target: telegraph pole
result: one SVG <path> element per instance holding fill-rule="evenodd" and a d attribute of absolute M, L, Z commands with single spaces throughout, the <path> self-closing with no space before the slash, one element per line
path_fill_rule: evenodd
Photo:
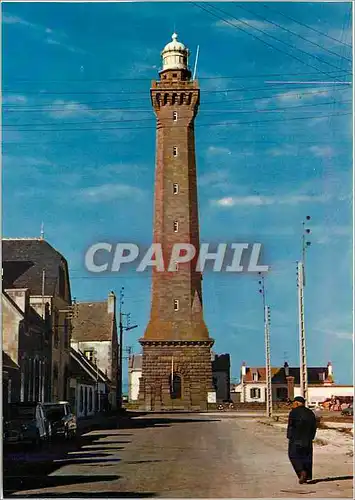
<path fill-rule="evenodd" d="M 301 395 L 305 400 L 308 405 L 308 376 L 307 369 L 306 346 L 305 332 L 304 309 L 304 288 L 306 284 L 305 275 L 305 263 L 306 249 L 312 244 L 305 237 L 311 233 L 310 229 L 306 228 L 306 224 L 303 220 L 302 225 L 302 260 L 297 265 L 297 277 L 299 320 L 299 337 L 300 359 L 300 385 Z M 308 222 L 310 219 L 310 215 L 305 218 Z"/>
<path fill-rule="evenodd" d="M 124 303 L 124 287 L 122 287 L 120 291 L 119 302 L 119 372 L 118 395 L 118 408 L 122 410 L 123 404 L 122 398 L 123 394 L 123 365 L 122 367 L 123 361 L 123 331 L 128 331 L 138 327 L 138 325 L 130 326 L 130 313 L 126 314 L 122 312 L 122 307 Z M 127 316 L 127 324 L 125 327 L 123 324 L 123 316 Z"/>
<path fill-rule="evenodd" d="M 261 276 L 261 280 L 259 282 L 260 287 L 259 291 L 262 295 L 263 302 L 264 324 L 265 348 L 266 370 L 266 382 L 267 386 L 266 393 L 266 411 L 267 417 L 271 418 L 273 413 L 272 394 L 272 378 L 271 371 L 270 348 L 270 308 L 267 304 L 266 299 L 265 280 L 264 276 Z"/>

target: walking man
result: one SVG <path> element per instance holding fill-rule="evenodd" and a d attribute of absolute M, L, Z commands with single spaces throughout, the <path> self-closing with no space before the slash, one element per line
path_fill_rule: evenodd
<path fill-rule="evenodd" d="M 288 454 L 291 463 L 299 479 L 299 483 L 303 484 L 312 479 L 313 459 L 313 440 L 316 434 L 317 425 L 316 418 L 312 410 L 308 409 L 305 405 L 305 399 L 299 396 L 293 399 L 292 409 L 289 415 L 287 433 L 287 437 L 289 441 Z"/>

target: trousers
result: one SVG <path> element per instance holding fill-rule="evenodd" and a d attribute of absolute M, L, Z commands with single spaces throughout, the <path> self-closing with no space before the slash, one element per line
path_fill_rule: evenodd
<path fill-rule="evenodd" d="M 296 443 L 290 440 L 288 450 L 288 455 L 291 463 L 298 477 L 302 471 L 305 471 L 307 475 L 307 480 L 311 480 L 313 472 L 313 447 L 312 442 L 306 445 Z"/>

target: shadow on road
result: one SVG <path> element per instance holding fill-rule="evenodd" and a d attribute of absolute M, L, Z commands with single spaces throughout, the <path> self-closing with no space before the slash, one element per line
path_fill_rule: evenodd
<path fill-rule="evenodd" d="M 3 482 L 4 498 L 16 493 L 16 497 L 70 497 L 112 497 L 119 498 L 128 497 L 132 498 L 157 497 L 157 493 L 147 492 L 130 492 L 108 491 L 103 490 L 99 492 L 90 490 L 87 494 L 83 492 L 47 493 L 32 493 L 19 495 L 19 492 L 29 490 L 37 490 L 77 484 L 104 482 L 108 483 L 105 488 L 110 489 L 109 482 L 120 478 L 115 475 L 51 475 L 57 470 L 66 465 L 91 465 L 95 463 L 95 467 L 101 467 L 108 463 L 117 463 L 123 459 L 110 456 L 117 450 L 122 450 L 126 446 L 116 446 L 130 443 L 129 437 L 134 434 L 119 432 L 123 429 L 137 429 L 153 427 L 168 427 L 174 424 L 213 422 L 220 421 L 216 419 L 196 418 L 186 416 L 174 417 L 134 412 L 135 413 L 112 417 L 89 429 L 83 426 L 81 435 L 71 442 L 58 442 L 49 447 L 30 452 L 21 450 L 17 451 L 7 449 L 3 456 Z M 159 460 L 138 460 L 129 462 L 138 466 L 142 463 L 159 462 Z M 116 429 L 115 433 L 109 432 Z"/>
<path fill-rule="evenodd" d="M 47 493 L 40 494 L 20 495 L 16 495 L 16 498 L 106 498 L 117 498 L 115 499 L 124 498 L 151 498 L 159 496 L 155 493 L 149 492 L 131 492 L 109 491 L 104 491 L 100 492 L 91 492 L 87 494 L 80 492 L 75 492 L 57 493 L 52 495 Z"/>
<path fill-rule="evenodd" d="M 348 480 L 353 480 L 354 477 L 351 475 L 347 475 L 349 476 L 343 476 L 329 477 L 317 479 L 312 480 L 307 482 L 307 484 L 316 484 L 322 482 L 328 482 Z"/>
<path fill-rule="evenodd" d="M 86 476 L 82 475 L 44 476 L 39 476 L 38 473 L 30 476 L 23 476 L 20 480 L 18 477 L 13 489 L 11 489 L 11 480 L 4 482 L 4 498 L 6 498 L 17 491 L 26 490 L 34 490 L 64 486 L 89 483 L 113 481 L 119 479 L 119 476 L 113 475 L 104 475 Z M 33 496 L 31 497 L 44 496 L 48 497 L 52 495 L 49 493 L 37 494 L 34 493 L 29 495 L 22 495 L 25 497 Z M 68 492 L 62 495 L 68 497 Z M 51 496 L 57 496 L 56 492 Z"/>

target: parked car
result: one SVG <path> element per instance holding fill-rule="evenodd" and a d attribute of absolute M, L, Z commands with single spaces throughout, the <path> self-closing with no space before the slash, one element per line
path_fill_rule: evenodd
<path fill-rule="evenodd" d="M 9 406 L 8 420 L 4 424 L 4 440 L 6 444 L 24 444 L 28 443 L 33 445 L 38 446 L 50 439 L 50 425 L 46 418 L 42 404 L 35 402 L 21 402 L 16 403 L 11 403 Z"/>
<path fill-rule="evenodd" d="M 341 414 L 345 416 L 353 416 L 353 405 L 348 406 L 350 407 L 344 408 L 341 412 Z"/>
<path fill-rule="evenodd" d="M 68 402 L 65 401 L 57 403 L 44 403 L 44 409 L 46 416 L 47 420 L 51 423 L 52 433 L 52 438 L 58 437 L 62 437 L 66 439 L 74 438 L 77 433 L 77 423 L 76 416 L 72 413 L 71 408 Z"/>

